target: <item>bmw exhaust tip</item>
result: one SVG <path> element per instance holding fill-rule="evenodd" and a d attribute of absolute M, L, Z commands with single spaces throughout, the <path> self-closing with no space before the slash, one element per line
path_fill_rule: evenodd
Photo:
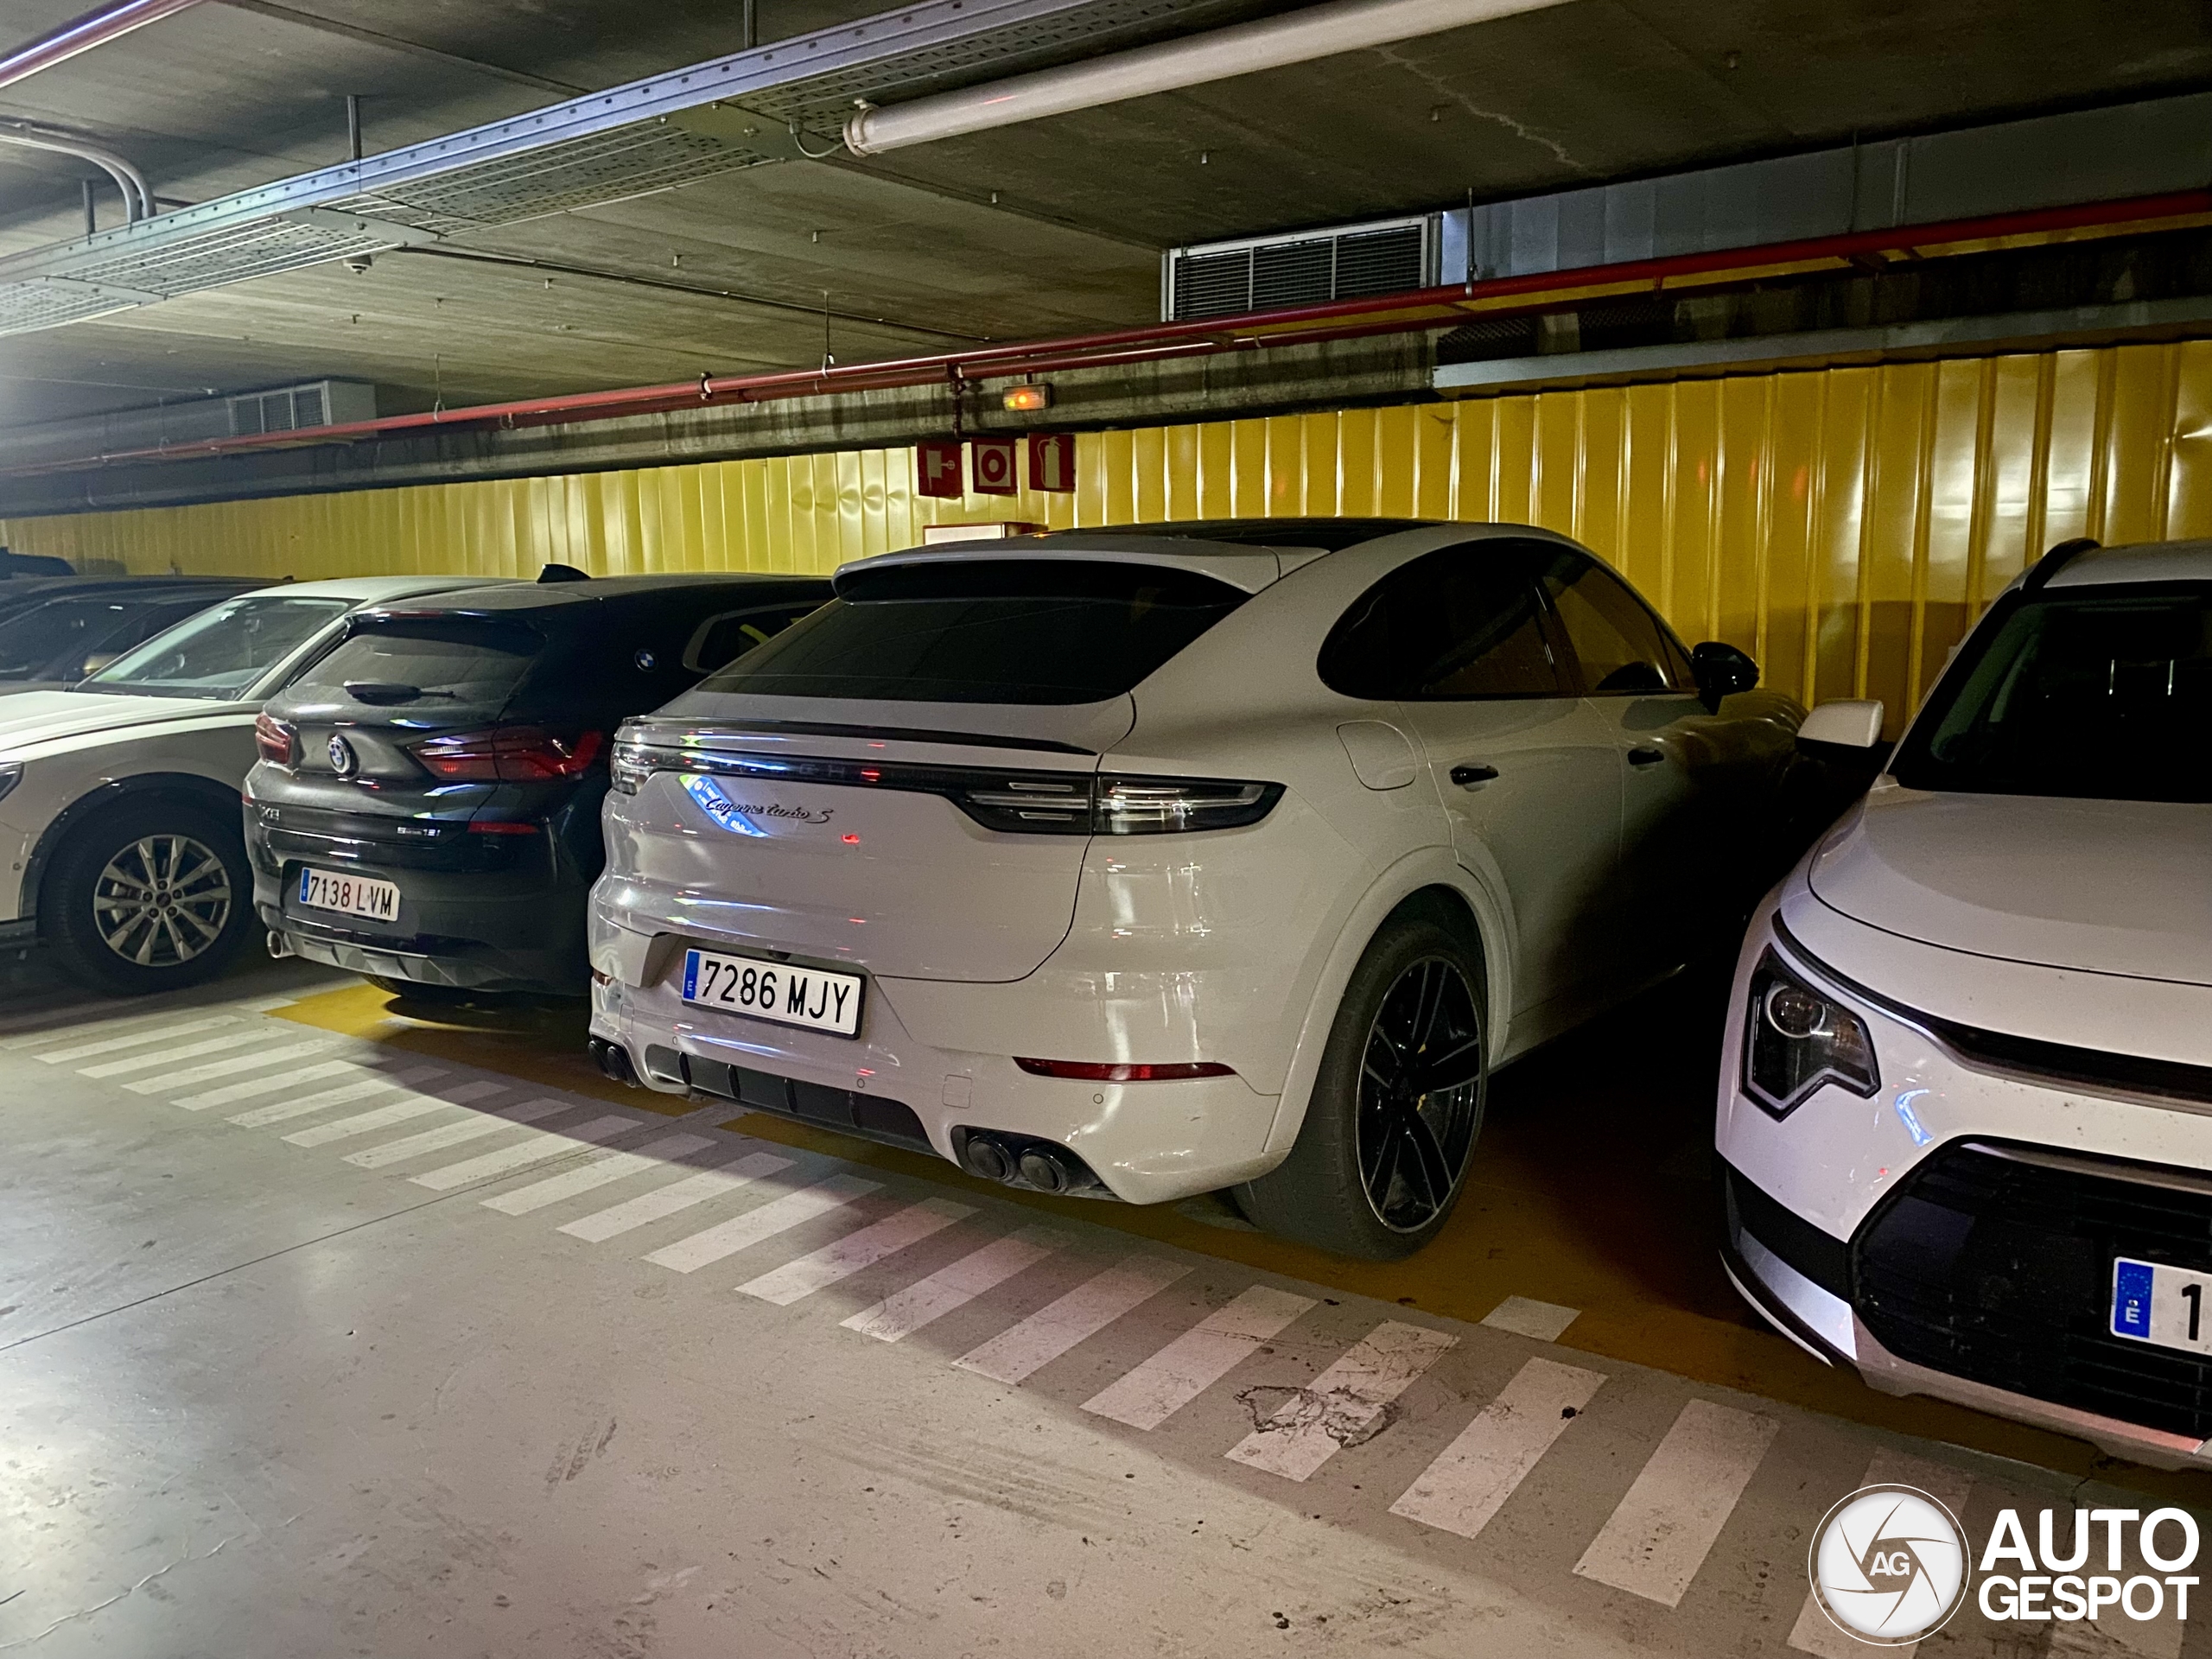
<path fill-rule="evenodd" d="M 291 957 L 296 954 L 289 941 L 282 932 L 273 929 L 267 931 L 265 943 L 269 956 L 274 959 L 281 960 Z"/>
<path fill-rule="evenodd" d="M 632 1087 L 638 1086 L 639 1080 L 629 1053 L 623 1046 L 606 1039 L 593 1037 L 588 1039 L 588 1047 L 592 1058 L 601 1071 L 611 1080 Z"/>

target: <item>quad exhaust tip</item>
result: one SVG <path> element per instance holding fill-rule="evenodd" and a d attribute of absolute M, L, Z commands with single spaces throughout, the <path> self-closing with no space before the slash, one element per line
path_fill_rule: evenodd
<path fill-rule="evenodd" d="M 621 1044 L 594 1036 L 588 1039 L 588 1051 L 599 1070 L 611 1080 L 632 1087 L 638 1086 L 639 1079 L 629 1053 Z"/>
<path fill-rule="evenodd" d="M 1080 1156 L 1054 1143 L 1034 1137 L 990 1131 L 963 1129 L 956 1131 L 959 1162 L 971 1175 L 1007 1185 L 1061 1196 L 1108 1198 L 1114 1196 Z"/>

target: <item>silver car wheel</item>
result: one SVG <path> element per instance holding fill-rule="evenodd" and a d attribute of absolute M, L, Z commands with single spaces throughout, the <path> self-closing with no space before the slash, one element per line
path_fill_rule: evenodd
<path fill-rule="evenodd" d="M 121 959 L 141 968 L 170 967 L 192 961 L 217 942 L 228 923 L 234 899 L 222 859 L 207 845 L 188 835 L 160 834 L 141 837 L 120 849 L 107 861 L 95 883 L 92 899 L 96 929 L 110 950 Z"/>
<path fill-rule="evenodd" d="M 1484 1075 L 1484 1039 L 1474 991 L 1459 967 L 1441 957 L 1427 957 L 1406 967 L 1384 996 L 1368 1033 L 1358 1092 L 1356 1150 L 1361 1182 L 1375 1218 L 1394 1232 L 1414 1232 L 1429 1224 L 1446 1207 L 1459 1182 L 1480 1117 Z"/>

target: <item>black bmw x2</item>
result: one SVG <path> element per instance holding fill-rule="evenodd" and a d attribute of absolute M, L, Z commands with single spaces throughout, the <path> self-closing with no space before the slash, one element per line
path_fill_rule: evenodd
<path fill-rule="evenodd" d="M 587 990 L 586 897 L 604 861 L 600 822 L 611 737 L 623 718 L 655 709 L 830 598 L 827 581 L 779 576 L 683 575 L 590 579 L 550 566 L 572 578 L 459 591 L 358 614 L 340 643 L 265 709 L 256 727 L 260 759 L 246 779 L 244 812 L 257 910 L 276 954 L 295 954 L 363 974 L 385 989 L 430 1001 L 517 992 L 580 995 Z"/>

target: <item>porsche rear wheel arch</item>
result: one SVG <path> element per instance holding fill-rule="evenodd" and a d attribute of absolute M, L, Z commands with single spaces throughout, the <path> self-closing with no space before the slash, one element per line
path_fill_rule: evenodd
<path fill-rule="evenodd" d="M 1297 1140 L 1276 1169 L 1235 1189 L 1239 1206 L 1262 1229 L 1345 1255 L 1386 1261 L 1411 1255 L 1442 1230 L 1464 1185 L 1486 1100 L 1492 1025 L 1486 960 L 1474 916 L 1458 893 L 1426 888 L 1400 903 L 1369 939 L 1339 996 Z M 1465 1070 L 1465 1077 L 1430 1076 L 1440 1064 Z"/>

